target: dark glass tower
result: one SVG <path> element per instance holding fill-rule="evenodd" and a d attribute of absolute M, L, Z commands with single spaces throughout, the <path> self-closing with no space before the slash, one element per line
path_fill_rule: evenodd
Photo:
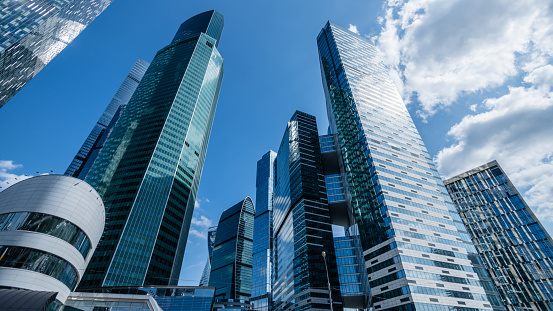
<path fill-rule="evenodd" d="M 444 181 L 454 203 L 462 218 L 486 268 L 508 310 L 553 310 L 553 242 L 538 220 L 497 162 L 493 161 Z"/>
<path fill-rule="evenodd" d="M 213 253 L 209 285 L 216 288 L 215 299 L 219 304 L 224 304 L 235 300 L 247 302 L 251 296 L 252 276 L 253 227 L 255 211 L 252 199 L 248 197 L 223 212 L 219 220 Z"/>
<path fill-rule="evenodd" d="M 64 174 L 84 180 L 99 153 L 114 127 L 121 114 L 141 80 L 149 65 L 145 60 L 139 58 L 136 62 L 105 110 L 69 166 Z"/>
<path fill-rule="evenodd" d="M 0 108 L 8 101 L 28 82 L 57 55 L 75 38 L 99 15 L 111 4 L 112 0 L 44 0 L 40 1 L 26 0 L 18 1 L 1 1 L 0 7 Z"/>
<path fill-rule="evenodd" d="M 317 126 L 315 117 L 297 110 L 288 123 L 285 133 L 278 151 L 276 162 L 276 177 L 273 206 L 274 216 L 274 239 L 273 292 L 274 310 L 291 310 L 330 309 L 330 301 L 324 260 L 327 261 L 334 310 L 341 310 L 342 308 L 332 231 L 324 178 Z M 326 259 L 322 257 L 323 250 L 327 254 Z"/>
<path fill-rule="evenodd" d="M 492 310 L 492 305 L 488 300 L 480 279 L 473 265 L 478 262 L 466 254 L 476 251 L 409 114 L 374 45 L 367 39 L 329 21 L 317 36 L 317 41 L 328 115 L 331 131 L 336 135 L 341 173 L 346 182 L 344 190 L 347 208 L 353 222 L 358 228 L 372 296 L 372 307 L 379 310 L 427 310 L 438 311 L 461 310 Z"/>
<path fill-rule="evenodd" d="M 275 160 L 277 154 L 273 151 L 269 151 L 257 162 L 256 185 L 256 213 L 254 225 L 253 266 L 253 281 L 251 302 L 254 310 L 267 311 L 272 309 L 271 296 L 272 252 L 273 242 L 273 200 L 275 172 Z"/>
<path fill-rule="evenodd" d="M 217 49 L 223 26 L 223 17 L 218 11 L 209 11 L 197 15 L 184 22 L 170 44 L 158 51 L 86 178 L 102 197 L 106 207 L 106 227 L 99 245 L 80 285 L 80 289 L 107 286 L 177 285 L 196 197 L 223 75 L 223 60 Z"/>

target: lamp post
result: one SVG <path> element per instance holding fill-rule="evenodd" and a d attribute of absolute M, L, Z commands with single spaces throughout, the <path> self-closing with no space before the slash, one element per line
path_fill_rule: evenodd
<path fill-rule="evenodd" d="M 330 301 L 330 310 L 333 311 L 333 306 L 331 288 L 329 278 L 328 270 L 326 260 L 326 252 L 324 251 L 322 251 L 322 255 L 325 266 L 326 274 L 327 278 L 329 295 Z"/>

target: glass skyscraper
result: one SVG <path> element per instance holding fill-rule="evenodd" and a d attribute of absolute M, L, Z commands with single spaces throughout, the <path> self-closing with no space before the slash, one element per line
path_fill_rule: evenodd
<path fill-rule="evenodd" d="M 333 310 L 341 310 L 342 306 L 339 285 L 329 208 L 327 201 L 324 175 L 317 126 L 315 117 L 302 112 L 296 111 L 288 123 L 276 159 L 276 177 L 273 206 L 274 215 L 273 278 L 273 295 L 274 310 L 327 310 L 331 308 L 325 263 L 327 260 L 329 281 L 332 287 Z M 324 250 L 327 254 L 326 258 L 321 257 Z"/>
<path fill-rule="evenodd" d="M 213 249 L 215 245 L 215 243 L 217 228 L 215 225 L 214 227 L 212 227 L 208 228 L 207 236 L 208 250 L 208 259 L 204 268 L 204 270 L 202 274 L 199 286 L 208 286 L 210 276 L 211 268 L 211 264 L 213 252 Z"/>
<path fill-rule="evenodd" d="M 275 160 L 277 154 L 273 151 L 269 151 L 257 162 L 256 185 L 256 214 L 254 224 L 253 265 L 253 281 L 251 302 L 255 310 L 271 310 L 272 305 L 271 292 L 271 287 L 273 234 L 273 200 L 275 171 Z"/>
<path fill-rule="evenodd" d="M 473 258 L 468 254 L 476 251 L 410 116 L 375 47 L 367 39 L 329 21 L 317 37 L 323 83 L 331 132 L 336 135 L 340 165 L 344 178 L 344 190 L 346 202 L 354 222 L 358 228 L 371 291 L 372 305 L 376 310 L 472 311 L 493 309 L 480 280 L 473 266 Z"/>
<path fill-rule="evenodd" d="M 85 179 L 100 193 L 106 207 L 106 229 L 80 284 L 80 289 L 104 286 L 177 285 L 193 211 L 223 75 L 223 60 L 217 49 L 223 26 L 223 15 L 216 11 L 209 11 L 194 16 L 183 23 L 170 44 L 158 51 Z"/>
<path fill-rule="evenodd" d="M 538 220 L 497 162 L 493 161 L 446 180 L 445 183 L 454 203 L 462 218 L 486 268 L 508 310 L 553 310 L 553 242 Z"/>
<path fill-rule="evenodd" d="M 44 0 L 40 1 L 26 0 L 13 1 L 7 0 L 0 2 L 0 108 L 8 101 L 29 81 L 71 42 L 75 38 L 99 15 L 110 5 L 113 0 Z"/>
<path fill-rule="evenodd" d="M 253 238 L 253 226 L 255 214 L 254 204 L 249 196 L 223 212 L 219 220 L 212 259 L 209 286 L 216 288 L 215 297 L 217 308 L 224 306 L 232 302 L 243 303 L 243 308 L 249 308 L 249 300 L 251 295 L 252 283 L 252 260 Z"/>
<path fill-rule="evenodd" d="M 149 65 L 145 60 L 139 58 L 136 62 L 105 110 L 76 155 L 64 174 L 84 180 L 99 153 L 114 127 L 121 114 L 141 80 Z"/>

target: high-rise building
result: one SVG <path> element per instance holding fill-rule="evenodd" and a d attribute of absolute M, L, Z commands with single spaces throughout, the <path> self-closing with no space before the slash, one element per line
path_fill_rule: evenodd
<path fill-rule="evenodd" d="M 69 295 L 77 286 L 103 232 L 105 220 L 105 211 L 103 203 L 96 191 L 84 181 L 72 177 L 57 175 L 46 175 L 35 177 L 18 182 L 0 193 L 0 288 L 5 289 L 29 290 L 27 300 L 31 299 L 33 292 L 53 292 L 57 301 L 51 303 L 58 306 L 64 303 Z M 3 291 L 0 295 L 0 309 L 9 310 L 21 310 L 5 305 L 10 299 L 9 293 Z M 25 305 L 20 303 L 18 307 Z"/>
<path fill-rule="evenodd" d="M 204 268 L 204 270 L 202 274 L 199 286 L 208 286 L 211 270 L 211 264 L 213 252 L 213 249 L 215 245 L 215 243 L 217 228 L 215 225 L 214 227 L 212 227 L 208 228 L 207 236 L 208 250 L 208 259 Z"/>
<path fill-rule="evenodd" d="M 254 224 L 253 263 L 253 273 L 252 296 L 250 300 L 254 310 L 266 311 L 271 310 L 272 305 L 271 292 L 272 257 L 273 237 L 273 201 L 275 170 L 275 160 L 277 154 L 273 151 L 269 151 L 257 162 L 256 185 L 256 212 Z"/>
<path fill-rule="evenodd" d="M 0 7 L 0 108 L 8 101 L 28 82 L 57 55 L 75 38 L 99 15 L 110 5 L 113 0 L 44 0 L 40 1 L 26 0 L 19 1 L 1 1 Z"/>
<path fill-rule="evenodd" d="M 505 306 L 509 310 L 553 310 L 553 241 L 500 166 L 495 160 L 446 180 L 445 184 L 462 219 Z"/>
<path fill-rule="evenodd" d="M 332 290 L 332 306 L 334 310 L 341 310 L 342 308 L 329 208 L 327 200 L 324 175 L 317 126 L 315 117 L 297 110 L 288 123 L 276 159 L 276 181 L 274 187 L 273 211 L 274 215 L 273 278 L 272 291 L 274 310 L 331 310 L 331 303 L 328 282 L 330 282 Z M 329 270 L 325 269 L 325 260 Z M 326 257 L 321 256 L 324 250 Z"/>
<path fill-rule="evenodd" d="M 317 38 L 322 76 L 331 131 L 336 137 L 341 172 L 345 182 L 344 189 L 348 217 L 358 229 L 372 296 L 372 307 L 378 310 L 491 310 L 492 306 L 468 254 L 476 251 L 409 114 L 376 49 L 369 40 L 329 21 L 321 31 Z"/>
<path fill-rule="evenodd" d="M 209 11 L 194 16 L 183 23 L 170 44 L 158 51 L 98 156 L 86 178 L 102 197 L 106 207 L 106 228 L 92 260 L 79 286 L 81 290 L 94 287 L 113 286 L 176 285 L 178 281 L 198 188 L 223 75 L 223 60 L 217 49 L 223 26 L 223 15 L 216 11 Z"/>
<path fill-rule="evenodd" d="M 114 127 L 129 100 L 136 89 L 148 67 L 149 63 L 140 58 L 136 62 L 118 90 L 88 136 L 66 171 L 65 174 L 71 176 L 84 180 L 99 153 Z"/>
<path fill-rule="evenodd" d="M 249 299 L 251 295 L 252 281 L 252 260 L 253 238 L 253 226 L 255 214 L 254 206 L 250 196 L 241 201 L 224 211 L 221 216 L 217 228 L 217 232 L 213 252 L 209 285 L 216 288 L 215 295 L 215 309 L 250 309 Z"/>

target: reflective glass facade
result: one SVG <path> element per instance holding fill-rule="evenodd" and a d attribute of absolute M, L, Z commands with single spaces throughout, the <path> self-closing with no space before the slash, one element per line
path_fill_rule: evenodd
<path fill-rule="evenodd" d="M 553 242 L 536 217 L 495 160 L 484 165 L 444 181 L 462 218 L 486 268 L 508 310 L 553 310 Z"/>
<path fill-rule="evenodd" d="M 254 225 L 253 266 L 253 281 L 251 302 L 255 310 L 271 310 L 271 299 L 272 250 L 273 244 L 273 201 L 276 153 L 273 151 L 269 151 L 257 162 L 256 185 L 256 213 Z"/>
<path fill-rule="evenodd" d="M 149 63 L 142 59 L 138 59 L 105 110 L 67 169 L 65 175 L 76 177 L 84 180 L 105 142 L 111 133 L 125 106 L 128 102 L 136 89 L 148 67 Z"/>
<path fill-rule="evenodd" d="M 409 114 L 376 49 L 369 40 L 329 21 L 319 34 L 317 39 L 323 83 L 331 132 L 336 134 L 343 176 L 347 182 L 344 191 L 350 203 L 354 220 L 358 228 L 370 284 L 373 307 L 379 310 L 492 310 L 492 304 L 485 299 L 477 299 L 469 295 L 443 296 L 444 292 L 465 292 L 484 297 L 485 291 L 467 253 L 476 251 Z M 403 255 L 415 258 L 410 261 L 404 259 Z"/>
<path fill-rule="evenodd" d="M 213 253 L 209 286 L 216 288 L 215 297 L 216 301 L 242 300 L 247 301 L 251 297 L 252 279 L 252 260 L 253 238 L 253 227 L 255 211 L 252 199 L 248 197 L 223 212 L 218 224 L 217 231 Z"/>
<path fill-rule="evenodd" d="M 333 310 L 342 310 L 332 231 L 326 194 L 316 117 L 297 111 L 289 121 L 276 158 L 276 177 L 273 206 L 274 216 L 274 237 L 273 292 L 274 310 L 330 310 L 330 304 L 327 277 L 322 251 L 327 253 L 328 274 L 332 288 Z"/>
<path fill-rule="evenodd" d="M 213 253 L 213 249 L 215 245 L 215 241 L 216 237 L 217 228 L 216 226 L 214 227 L 210 227 L 208 230 L 207 236 L 208 250 L 208 259 L 204 268 L 200 282 L 199 286 L 207 286 L 209 282 L 210 275 L 211 269 L 211 262 Z"/>
<path fill-rule="evenodd" d="M 72 41 L 76 37 L 100 14 L 111 4 L 112 0 L 47 0 L 39 1 L 27 0 L 15 1 L 5 0 L 0 2 L 0 108 Z"/>
<path fill-rule="evenodd" d="M 178 281 L 193 211 L 223 75 L 223 60 L 217 49 L 223 25 L 223 16 L 215 11 L 208 11 L 194 16 L 182 24 L 172 42 L 157 53 L 98 156 L 86 178 L 102 197 L 106 207 L 106 229 L 80 284 L 81 288 L 104 286 L 176 285 Z"/>

